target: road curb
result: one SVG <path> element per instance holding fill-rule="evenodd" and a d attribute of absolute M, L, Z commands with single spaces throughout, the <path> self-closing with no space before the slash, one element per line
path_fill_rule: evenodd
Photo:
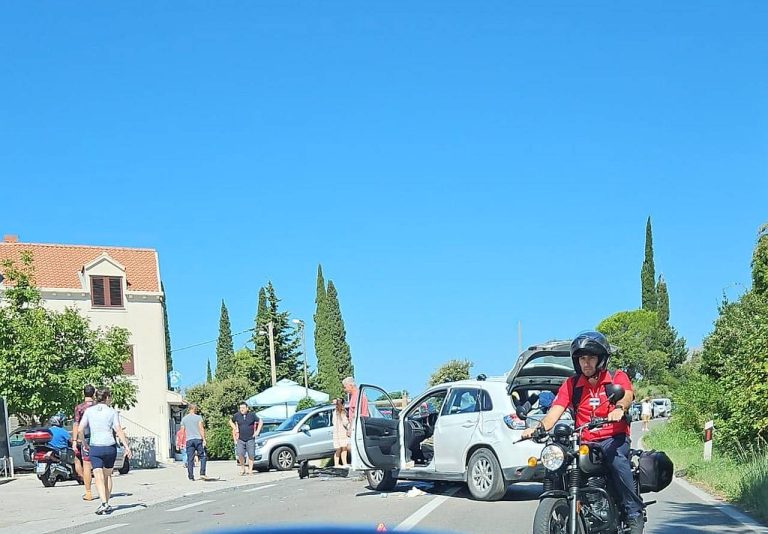
<path fill-rule="evenodd" d="M 733 505 L 727 504 L 723 502 L 716 497 L 690 483 L 686 480 L 677 476 L 673 476 L 673 482 L 697 497 L 704 502 L 714 507 L 725 515 L 736 521 L 740 522 L 752 532 L 760 534 L 768 534 L 768 528 L 756 520 Z M 642 434 L 638 441 L 638 447 L 643 450 L 646 450 L 643 440 Z"/>

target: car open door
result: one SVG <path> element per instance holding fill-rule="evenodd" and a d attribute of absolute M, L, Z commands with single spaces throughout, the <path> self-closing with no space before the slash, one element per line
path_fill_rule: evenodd
<path fill-rule="evenodd" d="M 352 415 L 352 433 L 350 446 L 352 458 L 352 469 L 357 470 L 386 469 L 396 469 L 400 467 L 400 453 L 401 447 L 399 414 L 391 399 L 385 391 L 375 386 L 364 384 L 358 390 L 358 399 L 350 399 L 350 405 L 354 404 L 354 409 Z"/>

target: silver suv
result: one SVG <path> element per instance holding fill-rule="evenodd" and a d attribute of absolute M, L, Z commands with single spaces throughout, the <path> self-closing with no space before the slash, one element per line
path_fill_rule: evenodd
<path fill-rule="evenodd" d="M 333 405 L 325 405 L 299 411 L 281 423 L 275 431 L 260 435 L 256 441 L 254 467 L 261 472 L 273 468 L 283 471 L 292 469 L 297 461 L 320 459 L 333 457 L 334 451 L 332 433 L 332 416 Z"/>

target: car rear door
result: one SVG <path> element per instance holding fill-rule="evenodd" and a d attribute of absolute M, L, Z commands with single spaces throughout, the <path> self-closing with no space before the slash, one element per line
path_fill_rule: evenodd
<path fill-rule="evenodd" d="M 333 445 L 331 409 L 325 409 L 310 416 L 303 424 L 309 426 L 309 430 L 302 432 L 306 437 L 298 454 L 302 457 L 307 456 L 314 457 L 332 454 L 333 450 Z"/>
<path fill-rule="evenodd" d="M 479 389 L 470 387 L 457 387 L 451 389 L 436 424 L 434 438 L 435 456 L 434 456 L 436 471 L 440 473 L 459 473 L 464 471 L 464 453 L 472 440 L 480 420 L 480 404 Z"/>
<path fill-rule="evenodd" d="M 398 413 L 392 401 L 384 390 L 375 386 L 364 384 L 359 387 L 359 398 L 352 416 L 352 434 L 350 442 L 352 461 L 352 469 L 359 470 L 382 469 L 396 469 L 400 467 L 401 437 L 402 433 Z M 379 411 L 377 404 L 382 406 L 383 410 Z"/>

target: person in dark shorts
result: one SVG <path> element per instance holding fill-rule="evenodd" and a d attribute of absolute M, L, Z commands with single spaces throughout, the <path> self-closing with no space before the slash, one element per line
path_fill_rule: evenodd
<path fill-rule="evenodd" d="M 239 404 L 239 411 L 233 415 L 230 422 L 236 447 L 236 453 L 242 470 L 240 475 L 245 475 L 253 472 L 253 466 L 255 451 L 255 441 L 261 431 L 263 424 L 259 417 L 249 411 L 248 405 L 244 401 Z M 245 459 L 247 453 L 247 466 Z"/>
<path fill-rule="evenodd" d="M 92 473 L 92 468 L 89 457 L 87 453 L 87 441 L 90 437 L 90 433 L 85 433 L 83 442 L 78 440 L 79 426 L 84 412 L 95 403 L 93 399 L 95 392 L 95 387 L 89 384 L 83 387 L 84 401 L 77 405 L 74 410 L 74 419 L 72 431 L 73 447 L 75 451 L 75 470 L 79 477 L 83 479 L 85 489 L 85 493 L 82 499 L 88 501 L 93 500 L 91 489 Z"/>
<path fill-rule="evenodd" d="M 105 388 L 97 393 L 95 399 L 97 403 L 85 410 L 78 429 L 81 439 L 86 431 L 90 431 L 90 440 L 86 446 L 90 459 L 94 474 L 96 485 L 101 502 L 95 513 L 99 515 L 110 514 L 113 510 L 109 503 L 112 490 L 112 471 L 116 460 L 117 450 L 116 435 L 123 445 L 126 457 L 131 458 L 131 452 L 117 413 L 109 404 L 111 396 L 109 389 Z"/>

